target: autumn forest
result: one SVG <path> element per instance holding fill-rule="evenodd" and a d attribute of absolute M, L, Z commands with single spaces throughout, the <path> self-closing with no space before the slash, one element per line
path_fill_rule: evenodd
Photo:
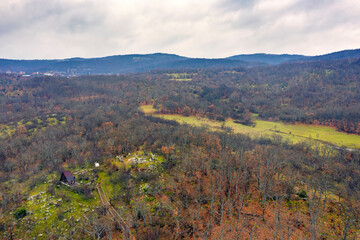
<path fill-rule="evenodd" d="M 360 235 L 360 153 L 358 147 L 360 131 L 360 61 L 357 59 L 307 62 L 292 62 L 271 66 L 237 67 L 216 67 L 196 69 L 180 68 L 114 75 L 42 76 L 25 77 L 19 74 L 0 74 L 0 239 L 287 239 L 358 239 Z M 316 138 L 316 134 L 304 134 L 303 140 L 291 141 L 292 132 L 287 139 L 281 129 L 273 129 L 274 135 L 254 136 L 234 132 L 224 124 L 229 121 L 237 125 L 255 128 L 259 121 L 297 126 L 325 127 L 350 138 L 354 145 L 343 146 L 327 140 Z M 211 129 L 206 125 L 183 124 L 175 119 L 189 117 L 218 123 L 220 127 Z M 58 182 L 63 171 L 71 171 L 76 180 L 76 186 L 67 186 Z M 143 105 L 153 109 L 152 115 L 143 111 Z"/>

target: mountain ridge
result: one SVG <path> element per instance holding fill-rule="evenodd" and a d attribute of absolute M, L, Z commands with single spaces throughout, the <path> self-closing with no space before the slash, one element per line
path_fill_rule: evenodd
<path fill-rule="evenodd" d="M 236 55 L 229 57 L 228 58 L 228 59 L 241 60 L 249 62 L 262 62 L 271 65 L 275 65 L 279 64 L 293 60 L 305 59 L 311 57 L 309 56 L 302 55 L 296 54 L 274 54 L 260 53 L 257 53 L 253 54 L 244 54 Z"/>
<path fill-rule="evenodd" d="M 213 68 L 223 68 L 246 67 L 273 65 L 277 65 L 290 62 L 305 62 L 329 60 L 352 59 L 360 58 L 360 49 L 354 49 L 350 50 L 346 50 L 315 56 L 308 56 L 297 54 L 269 54 L 265 53 L 245 54 L 234 55 L 226 58 L 196 58 L 186 57 L 174 54 L 162 53 L 140 54 L 113 55 L 109 56 L 92 58 L 84 58 L 78 57 L 62 59 L 34 60 L 24 60 L 0 59 L 0 72 L 23 72 L 27 73 L 40 72 L 40 73 L 51 72 L 59 73 L 65 75 L 107 74 L 132 73 L 143 72 L 160 69 L 190 69 Z"/>

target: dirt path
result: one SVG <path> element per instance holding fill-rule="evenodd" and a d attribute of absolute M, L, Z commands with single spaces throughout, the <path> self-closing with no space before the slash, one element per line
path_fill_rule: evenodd
<path fill-rule="evenodd" d="M 126 223 L 120 215 L 116 210 L 110 203 L 107 198 L 101 183 L 97 183 L 97 188 L 100 198 L 101 201 L 106 208 L 108 212 L 112 217 L 113 219 L 117 221 L 124 234 L 124 239 L 129 240 L 135 240 L 135 239 L 131 234 L 129 226 Z"/>

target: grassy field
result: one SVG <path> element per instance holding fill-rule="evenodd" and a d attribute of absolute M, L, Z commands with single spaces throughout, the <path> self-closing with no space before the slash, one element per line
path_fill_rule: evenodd
<path fill-rule="evenodd" d="M 172 78 L 169 80 L 180 81 L 191 81 L 192 79 L 192 75 L 187 73 L 174 73 L 170 74 L 166 74 Z"/>
<path fill-rule="evenodd" d="M 70 170 L 76 179 L 77 184 L 75 189 L 59 183 L 60 174 L 56 172 L 51 172 L 47 174 L 39 174 L 28 180 L 20 183 L 15 179 L 3 184 L 10 186 L 15 184 L 17 190 L 21 190 L 26 198 L 24 197 L 21 206 L 11 212 L 5 217 L 4 222 L 10 218 L 14 219 L 14 213 L 19 210 L 26 209 L 27 215 L 19 221 L 16 229 L 15 234 L 23 239 L 48 239 L 49 234 L 56 236 L 62 236 L 68 233 L 76 230 L 76 226 L 84 221 L 84 216 L 92 213 L 96 213 L 98 207 L 103 206 L 100 200 L 96 187 L 97 183 L 101 183 L 106 195 L 115 205 L 119 211 L 130 211 L 121 203 L 120 199 L 125 199 L 130 191 L 140 198 L 144 198 L 151 210 L 157 203 L 153 194 L 158 185 L 148 179 L 146 176 L 151 173 L 152 179 L 155 179 L 163 174 L 162 164 L 165 160 L 163 156 L 149 152 L 137 151 L 124 156 L 118 156 L 110 159 L 111 165 L 102 165 L 95 170 L 93 166 L 89 165 L 83 168 L 69 168 L 64 164 L 64 168 Z M 126 176 L 127 173 L 131 175 L 131 188 L 129 191 L 127 183 L 121 180 L 121 176 Z M 86 187 L 88 190 L 87 194 L 78 190 Z M 118 170 L 113 170 L 115 165 Z"/>
<path fill-rule="evenodd" d="M 32 119 L 28 121 L 24 120 L 18 121 L 20 122 L 12 122 L 5 124 L 0 124 L 0 139 L 7 138 L 5 137 L 11 136 L 16 133 L 17 129 L 21 131 L 32 133 L 33 133 L 39 130 L 44 129 L 48 126 L 52 126 L 60 124 L 66 124 L 66 117 L 59 117 L 58 118 L 56 114 L 52 114 L 41 117 L 42 118 L 38 117 Z"/>
<path fill-rule="evenodd" d="M 144 105 L 140 107 L 142 108 L 141 109 L 144 113 L 149 114 L 154 113 L 155 111 L 155 110 L 152 105 Z"/>
<path fill-rule="evenodd" d="M 16 188 L 21 189 L 24 194 L 29 197 L 23 199 L 23 205 L 18 209 L 26 209 L 27 213 L 26 217 L 19 222 L 15 231 L 15 234 L 23 239 L 48 239 L 49 234 L 61 236 L 66 232 L 75 231 L 75 226 L 87 213 L 94 212 L 96 207 L 101 205 L 96 189 L 92 187 L 89 194 L 92 197 L 86 197 L 85 195 L 59 183 L 60 175 L 54 172 L 46 176 L 45 178 L 40 176 L 32 178 L 28 181 L 16 184 Z M 95 184 L 91 181 L 98 179 L 89 168 L 83 170 L 73 171 L 73 173 L 79 183 L 79 187 L 86 185 L 91 187 Z M 13 218 L 13 211 L 8 217 Z"/>
<path fill-rule="evenodd" d="M 336 131 L 334 128 L 324 126 L 304 125 L 287 124 L 280 122 L 265 121 L 256 119 L 256 126 L 254 127 L 244 125 L 236 123 L 231 119 L 229 119 L 224 122 L 216 121 L 205 118 L 190 116 L 187 117 L 179 115 L 157 114 L 151 105 L 145 105 L 140 107 L 145 113 L 150 114 L 156 117 L 160 117 L 165 119 L 177 121 L 182 124 L 187 124 L 200 127 L 201 126 L 205 126 L 212 130 L 222 130 L 225 128 L 231 129 L 235 133 L 239 133 L 248 135 L 251 137 L 271 137 L 275 135 L 281 136 L 286 139 L 294 143 L 297 143 L 311 139 L 332 144 L 338 146 L 343 146 L 349 148 L 360 148 L 360 135 L 350 134 Z"/>
<path fill-rule="evenodd" d="M 111 164 L 115 166 L 119 169 L 126 169 L 131 175 L 135 181 L 133 188 L 140 189 L 142 185 L 147 183 L 139 180 L 140 179 L 137 175 L 142 174 L 142 172 L 151 172 L 159 176 L 162 171 L 162 167 L 161 165 L 164 161 L 163 156 L 157 155 L 150 152 L 138 151 L 127 155 L 126 157 L 121 156 L 111 159 Z M 111 176 L 106 172 L 99 172 L 99 182 L 102 182 L 105 191 L 110 198 L 116 198 L 116 195 L 120 193 L 120 195 L 125 193 L 124 187 L 126 187 L 122 181 L 111 182 Z"/>

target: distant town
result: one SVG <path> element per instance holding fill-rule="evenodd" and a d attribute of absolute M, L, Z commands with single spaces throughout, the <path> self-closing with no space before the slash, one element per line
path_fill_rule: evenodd
<path fill-rule="evenodd" d="M 35 72 L 29 73 L 21 71 L 19 72 L 6 71 L 5 73 L 10 75 L 18 75 L 24 77 L 28 77 L 45 76 L 65 76 L 70 77 L 77 76 L 79 75 L 73 74 L 72 74 L 61 72 Z"/>

